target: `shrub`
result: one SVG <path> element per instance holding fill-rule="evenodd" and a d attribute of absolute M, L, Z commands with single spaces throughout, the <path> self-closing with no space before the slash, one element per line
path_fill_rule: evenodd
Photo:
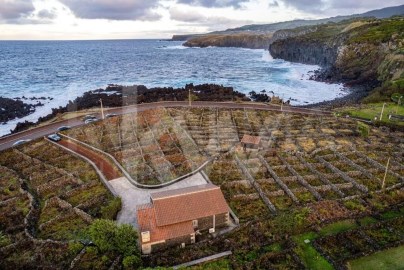
<path fill-rule="evenodd" d="M 0 231 L 0 247 L 3 247 L 8 245 L 12 243 L 11 242 L 8 236 L 4 234 L 2 234 L 4 233 Z"/>
<path fill-rule="evenodd" d="M 368 137 L 369 135 L 369 130 L 370 130 L 369 126 L 363 123 L 359 122 L 358 123 L 358 130 L 362 137 Z"/>
<path fill-rule="evenodd" d="M 70 242 L 68 245 L 68 250 L 71 255 L 73 255 L 77 254 L 82 250 L 84 246 L 79 242 Z"/>
<path fill-rule="evenodd" d="M 138 256 L 131 255 L 124 258 L 122 263 L 125 270 L 126 269 L 138 269 L 142 264 L 141 260 L 139 256 Z"/>
<path fill-rule="evenodd" d="M 122 204 L 121 199 L 120 197 L 117 197 L 110 201 L 108 205 L 102 207 L 101 210 L 101 214 L 103 219 L 111 219 L 111 220 L 115 219 L 118 213 L 121 209 Z"/>
<path fill-rule="evenodd" d="M 347 201 L 346 201 L 343 203 L 346 208 L 350 210 L 357 210 L 361 212 L 365 211 L 366 210 L 365 206 L 363 206 L 360 202 L 351 200 Z"/>

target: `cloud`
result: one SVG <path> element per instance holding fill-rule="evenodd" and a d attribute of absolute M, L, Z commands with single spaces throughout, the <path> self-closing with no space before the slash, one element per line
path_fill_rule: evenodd
<path fill-rule="evenodd" d="M 340 9 L 364 9 L 368 10 L 373 9 L 377 9 L 385 7 L 402 5 L 403 4 L 402 0 L 387 0 L 383 1 L 377 0 L 358 0 L 354 1 L 350 0 L 329 0 L 331 8 Z"/>
<path fill-rule="evenodd" d="M 43 19 L 47 19 L 51 20 L 55 18 L 56 18 L 57 15 L 56 14 L 55 10 L 51 10 L 43 9 L 44 10 L 40 10 L 37 15 L 39 17 L 37 18 Z"/>
<path fill-rule="evenodd" d="M 249 0 L 177 0 L 178 3 L 184 4 L 201 6 L 210 8 L 214 7 L 218 8 L 219 7 L 228 7 L 241 8 L 241 4 L 244 3 L 249 2 Z"/>
<path fill-rule="evenodd" d="M 208 27 L 208 29 L 212 31 L 225 29 L 243 25 L 251 23 L 253 22 L 249 20 L 238 20 L 230 19 L 225 17 L 213 16 L 206 16 L 197 11 L 185 10 L 173 7 L 169 9 L 170 19 L 182 22 L 196 26 L 203 26 Z"/>
<path fill-rule="evenodd" d="M 305 11 L 308 12 L 316 12 L 323 9 L 327 3 L 327 0 L 283 0 L 283 1 L 287 6 L 291 6 L 299 10 Z"/>
<path fill-rule="evenodd" d="M 28 0 L 0 0 L 0 20 L 4 20 L 10 22 L 15 21 L 28 15 L 32 13 L 35 9 L 33 4 L 32 1 Z"/>
<path fill-rule="evenodd" d="M 313 14 L 314 13 L 321 11 L 334 13 L 334 15 L 338 15 L 337 13 L 342 10 L 351 11 L 348 13 L 354 13 L 358 11 L 363 11 L 391 6 L 401 5 L 403 0 L 386 0 L 382 2 L 379 0 L 322 0 L 277 0 L 283 2 L 286 6 L 290 6 L 302 11 Z"/>
<path fill-rule="evenodd" d="M 159 0 L 145 0 L 147 1 L 139 0 L 92 0 L 88 1 L 78 0 L 59 0 L 73 12 L 76 17 L 87 19 L 98 19 L 121 20 L 130 20 L 153 21 L 160 19 L 161 15 L 152 10 L 157 6 Z"/>
<path fill-rule="evenodd" d="M 181 9 L 175 8 L 170 8 L 169 10 L 170 18 L 173 20 L 192 23 L 198 22 L 197 23 L 205 22 L 207 19 L 207 17 L 202 14 L 198 12 L 193 11 L 185 11 Z"/>
<path fill-rule="evenodd" d="M 270 2 L 269 5 L 270 8 L 275 7 L 279 7 L 279 3 L 276 1 L 272 1 L 274 2 Z"/>

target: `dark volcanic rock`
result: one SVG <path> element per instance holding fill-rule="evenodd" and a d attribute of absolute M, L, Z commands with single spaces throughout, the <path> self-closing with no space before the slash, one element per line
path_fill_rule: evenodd
<path fill-rule="evenodd" d="M 35 107 L 37 106 L 41 106 L 43 104 L 39 105 L 39 104 L 35 105 L 27 104 L 20 100 L 16 100 L 8 98 L 0 97 L 0 123 L 9 121 L 16 118 L 20 118 L 25 116 L 35 111 Z"/>
<path fill-rule="evenodd" d="M 337 58 L 339 43 L 331 44 L 324 44 L 314 41 L 308 41 L 302 42 L 301 40 L 297 39 L 290 38 L 290 39 L 279 40 L 271 44 L 269 48 L 271 55 L 275 58 L 280 58 L 288 61 L 315 65 L 319 65 L 323 67 L 331 67 L 335 62 Z"/>
<path fill-rule="evenodd" d="M 168 87 L 160 88 L 158 87 L 149 89 L 144 85 L 132 86 L 110 85 L 105 89 L 99 89 L 92 91 L 85 92 L 82 96 L 77 98 L 73 101 L 69 101 L 66 106 L 52 109 L 52 113 L 44 117 L 39 118 L 37 123 L 26 122 L 18 125 L 11 133 L 15 133 L 29 128 L 37 124 L 51 119 L 58 114 L 91 108 L 100 106 L 100 98 L 104 107 L 117 107 L 144 103 L 148 103 L 162 101 L 184 101 L 188 100 L 190 89 L 195 100 L 204 101 L 233 101 L 238 100 L 249 101 L 250 99 L 244 94 L 236 91 L 231 87 L 225 87 L 221 85 L 209 84 L 196 85 L 190 84 L 182 88 L 175 88 Z"/>

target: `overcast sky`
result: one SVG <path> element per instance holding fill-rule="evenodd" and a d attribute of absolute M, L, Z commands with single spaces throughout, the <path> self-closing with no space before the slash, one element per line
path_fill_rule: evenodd
<path fill-rule="evenodd" d="M 267 23 L 299 19 L 311 19 L 365 12 L 369 10 L 403 4 L 402 0 L 259 0 L 0 0 L 0 39 L 4 40 L 11 39 L 120 39 L 143 38 L 169 38 L 174 34 L 199 33 L 230 28 L 253 23 Z"/>

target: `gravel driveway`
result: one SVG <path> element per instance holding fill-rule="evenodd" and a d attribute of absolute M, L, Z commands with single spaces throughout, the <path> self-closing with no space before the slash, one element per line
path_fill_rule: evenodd
<path fill-rule="evenodd" d="M 173 184 L 166 187 L 161 188 L 157 189 L 142 189 L 138 188 L 133 185 L 124 177 L 119 178 L 109 181 L 109 182 L 116 192 L 122 199 L 122 208 L 118 215 L 117 219 L 118 223 L 124 223 L 131 224 L 136 226 L 136 206 L 140 204 L 150 203 L 150 194 L 156 192 L 177 189 L 192 186 L 206 184 L 207 182 L 203 176 L 199 172 L 185 179 Z"/>

